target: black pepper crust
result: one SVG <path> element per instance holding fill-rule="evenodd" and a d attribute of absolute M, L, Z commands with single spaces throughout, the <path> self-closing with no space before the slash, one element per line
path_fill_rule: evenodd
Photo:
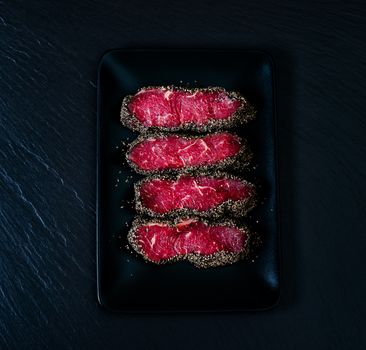
<path fill-rule="evenodd" d="M 129 111 L 128 106 L 131 100 L 134 95 L 127 95 L 123 100 L 120 113 L 120 122 L 126 127 L 138 132 L 144 132 L 149 129 L 159 131 L 186 131 L 207 132 L 211 132 L 215 130 L 219 130 L 236 127 L 242 125 L 255 118 L 256 114 L 255 108 L 241 95 L 237 92 L 231 91 L 226 91 L 223 87 L 190 88 L 178 87 L 171 85 L 167 86 L 150 86 L 139 89 L 137 93 L 143 90 L 152 89 L 168 89 L 174 91 L 183 91 L 191 93 L 199 92 L 211 92 L 218 91 L 227 94 L 231 99 L 235 99 L 241 101 L 241 105 L 228 119 L 210 119 L 207 124 L 202 125 L 198 125 L 192 122 L 175 127 L 149 127 L 145 126 Z"/>
<path fill-rule="evenodd" d="M 243 234 L 247 235 L 246 243 L 242 251 L 237 253 L 225 251 L 216 252 L 216 253 L 208 255 L 201 255 L 197 253 L 190 253 L 183 255 L 178 255 L 168 259 L 162 260 L 158 262 L 150 260 L 141 249 L 136 236 L 136 231 L 139 226 L 144 225 L 150 222 L 154 222 L 166 224 L 172 227 L 183 220 L 178 218 L 169 221 L 163 220 L 157 220 L 145 219 L 141 217 L 137 217 L 133 222 L 127 237 L 129 244 L 137 254 L 143 257 L 145 261 L 155 263 L 153 264 L 160 265 L 181 261 L 188 261 L 196 267 L 201 268 L 218 267 L 232 264 L 240 260 L 248 258 L 250 254 L 250 250 L 252 233 L 250 233 L 246 226 L 237 224 L 233 221 L 227 219 L 223 221 L 215 222 L 209 221 L 195 217 L 187 217 L 183 219 L 189 219 L 198 220 L 208 225 L 214 226 L 217 225 L 223 225 L 238 228 Z"/>
<path fill-rule="evenodd" d="M 241 217 L 246 216 L 248 212 L 254 208 L 257 204 L 257 197 L 254 185 L 243 179 L 225 172 L 215 171 L 214 172 L 194 173 L 189 175 L 196 177 L 224 178 L 227 179 L 239 180 L 252 188 L 253 192 L 249 197 L 242 200 L 235 201 L 230 199 L 211 209 L 205 211 L 201 211 L 186 208 L 176 209 L 170 212 L 161 214 L 154 211 L 146 207 L 142 203 L 140 193 L 140 189 L 143 184 L 152 180 L 157 179 L 174 181 L 178 180 L 181 176 L 187 176 L 187 174 L 169 175 L 156 175 L 150 176 L 134 184 L 135 198 L 135 208 L 137 212 L 143 215 L 160 218 L 169 219 L 194 215 L 195 216 L 216 219 L 226 215 L 237 217 Z"/>
<path fill-rule="evenodd" d="M 171 136 L 178 136 L 187 139 L 195 139 L 222 133 L 225 131 L 220 131 L 205 135 L 175 134 L 164 132 L 151 132 L 142 134 L 135 139 L 129 146 L 125 155 L 128 165 L 138 173 L 143 175 L 164 174 L 191 173 L 199 170 L 202 172 L 220 170 L 226 170 L 234 169 L 238 171 L 242 170 L 249 165 L 253 155 L 246 140 L 240 137 L 236 134 L 232 132 L 224 132 L 233 135 L 240 140 L 241 147 L 239 151 L 236 155 L 226 158 L 216 163 L 203 165 L 185 167 L 183 168 L 172 168 L 157 170 L 145 170 L 141 169 L 133 162 L 129 159 L 129 155 L 132 149 L 138 144 L 150 138 L 161 138 Z"/>

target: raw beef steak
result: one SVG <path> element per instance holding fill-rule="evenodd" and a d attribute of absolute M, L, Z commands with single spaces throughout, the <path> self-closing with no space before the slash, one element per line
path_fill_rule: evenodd
<path fill-rule="evenodd" d="M 165 131 L 190 130 L 199 131 L 209 131 L 236 126 L 244 123 L 254 118 L 255 114 L 254 107 L 250 106 L 247 100 L 239 94 L 235 92 L 227 92 L 225 89 L 216 87 L 206 88 L 201 88 L 188 89 L 169 86 L 167 87 L 151 87 L 139 89 L 138 94 L 126 96 L 123 100 L 120 117 L 122 124 L 136 131 L 144 131 L 149 128 L 156 128 Z"/>
<path fill-rule="evenodd" d="M 249 235 L 247 229 L 236 226 L 230 221 L 215 224 L 193 218 L 188 218 L 174 222 L 161 221 L 157 220 L 144 221 L 140 219 L 135 220 L 128 235 L 128 240 L 133 249 L 147 260 L 159 264 L 171 261 L 187 260 L 196 266 L 204 268 L 231 264 L 246 256 L 248 252 L 248 243 Z"/>
<path fill-rule="evenodd" d="M 244 216 L 248 211 L 254 207 L 256 203 L 254 186 L 248 182 L 228 174 L 223 174 L 217 173 L 214 175 L 194 175 L 160 176 L 148 177 L 135 185 L 136 208 L 138 212 L 152 216 L 162 217 L 176 215 L 195 215 L 209 217 L 218 217 L 224 214 L 229 214 L 237 216 Z"/>
<path fill-rule="evenodd" d="M 251 155 L 247 145 L 240 137 L 235 134 L 226 132 L 218 132 L 204 136 L 186 136 L 175 134 L 158 134 L 147 136 L 142 135 L 133 142 L 126 154 L 127 162 L 138 172 L 144 174 L 155 173 L 163 171 L 170 171 L 202 169 L 221 169 L 236 165 L 247 165 Z"/>

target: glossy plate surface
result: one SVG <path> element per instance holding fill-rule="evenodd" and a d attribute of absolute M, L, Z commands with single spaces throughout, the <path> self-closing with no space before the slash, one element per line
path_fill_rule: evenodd
<path fill-rule="evenodd" d="M 256 51 L 181 50 L 111 50 L 103 56 L 99 66 L 98 99 L 97 200 L 97 257 L 98 301 L 109 310 L 130 312 L 169 311 L 194 311 L 249 310 L 264 309 L 275 305 L 278 301 L 280 284 L 279 271 L 279 248 L 276 134 L 273 65 L 271 58 L 265 53 Z M 135 215 L 133 204 L 133 183 L 143 177 L 134 173 L 124 161 L 125 144 L 135 139 L 139 135 L 122 126 L 118 120 L 123 96 L 134 93 L 143 86 L 172 85 L 190 87 L 219 86 L 242 93 L 258 110 L 257 118 L 245 126 L 233 130 L 247 139 L 254 154 L 253 166 L 238 175 L 259 185 L 260 203 L 248 218 L 240 220 L 262 236 L 262 244 L 253 260 L 244 260 L 230 266 L 202 270 L 184 262 L 159 266 L 146 262 L 125 248 L 127 232 Z"/>

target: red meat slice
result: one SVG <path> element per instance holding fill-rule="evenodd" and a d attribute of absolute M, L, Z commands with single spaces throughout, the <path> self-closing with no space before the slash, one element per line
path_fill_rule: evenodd
<path fill-rule="evenodd" d="M 164 263 L 170 261 L 187 260 L 199 267 L 205 267 L 225 265 L 236 261 L 247 254 L 248 233 L 246 229 L 237 227 L 230 222 L 224 223 L 212 224 L 193 218 L 189 218 L 176 223 L 172 223 L 161 221 L 154 221 L 142 222 L 138 220 L 134 223 L 132 228 L 128 235 L 129 242 L 136 252 L 140 254 L 147 260 L 156 263 Z"/>
<path fill-rule="evenodd" d="M 143 136 L 134 141 L 126 155 L 129 163 L 137 172 L 144 173 L 150 173 L 168 170 L 191 169 L 212 167 L 223 168 L 234 163 L 240 158 L 241 160 L 248 161 L 250 155 L 246 146 L 237 135 L 226 132 L 221 132 L 203 136 L 183 136 L 174 134 L 150 136 L 146 138 Z"/>
<path fill-rule="evenodd" d="M 227 174 L 221 174 L 216 176 L 208 175 L 181 175 L 177 177 L 156 177 L 148 178 L 142 181 L 135 186 L 135 194 L 137 211 L 154 216 L 163 216 L 166 214 L 193 214 L 203 216 L 219 216 L 226 212 L 237 215 L 243 215 L 255 205 L 255 191 L 254 186 L 246 181 Z"/>
<path fill-rule="evenodd" d="M 216 128 L 233 126 L 235 124 L 241 124 L 253 118 L 255 113 L 254 110 L 242 96 L 234 92 L 228 92 L 222 88 L 187 89 L 174 87 L 152 87 L 141 89 L 135 96 L 126 96 L 122 104 L 121 115 L 121 120 L 123 124 L 135 130 L 141 131 L 152 127 L 165 130 L 211 130 Z"/>

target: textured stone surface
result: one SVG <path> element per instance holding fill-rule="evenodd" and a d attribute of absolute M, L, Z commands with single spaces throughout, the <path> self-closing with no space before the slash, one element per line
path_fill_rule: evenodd
<path fill-rule="evenodd" d="M 171 342 L 178 349 L 202 347 L 237 349 L 307 349 L 311 348 L 365 349 L 366 281 L 364 277 L 365 255 L 365 174 L 366 95 L 365 9 L 361 1 L 312 3 L 283 1 L 227 1 L 215 4 L 207 1 L 162 2 L 83 0 L 79 1 L 3 0 L 0 4 L 0 189 L 0 231 L 1 237 L 0 272 L 0 348 L 99 349 L 171 349 Z M 99 58 L 107 48 L 133 47 L 254 47 L 268 50 L 274 55 L 278 69 L 278 92 L 283 258 L 283 290 L 281 305 L 273 311 L 235 315 L 206 315 L 134 316 L 109 314 L 97 305 L 95 271 L 95 154 L 96 120 L 96 71 Z"/>

